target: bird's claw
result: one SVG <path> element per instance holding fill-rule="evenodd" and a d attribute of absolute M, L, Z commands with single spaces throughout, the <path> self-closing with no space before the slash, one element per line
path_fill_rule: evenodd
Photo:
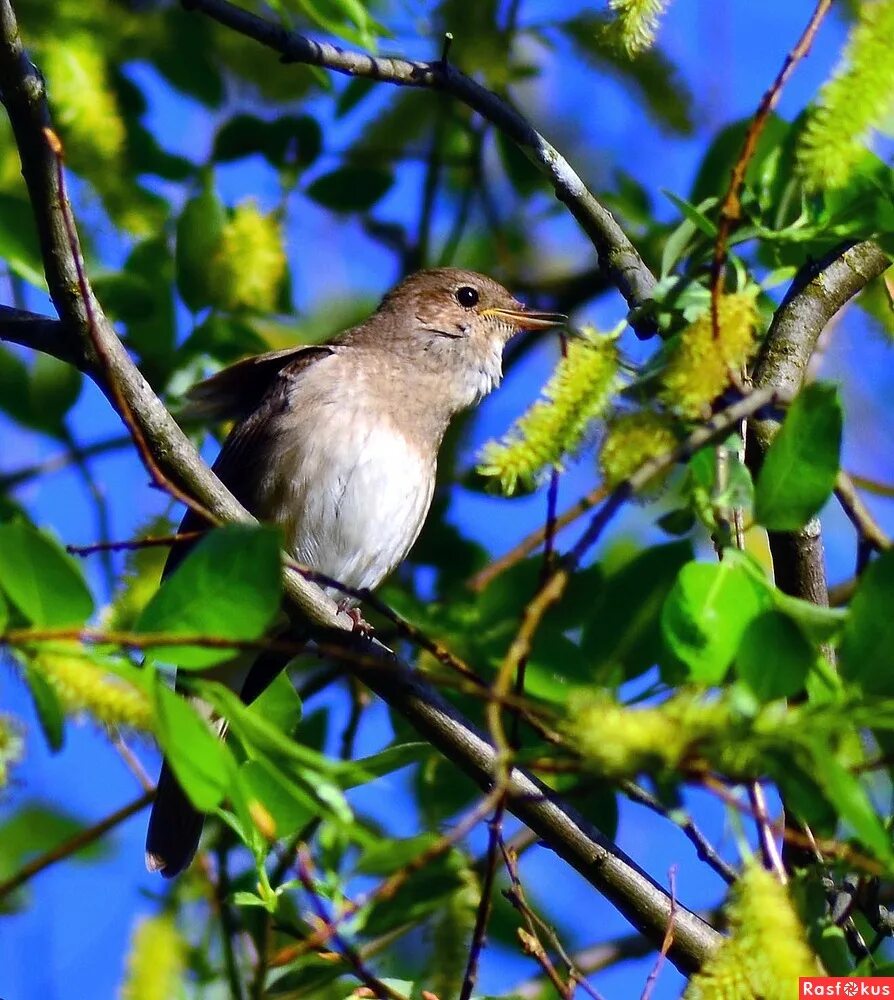
<path fill-rule="evenodd" d="M 349 606 L 348 601 L 339 601 L 338 607 L 338 611 L 346 613 L 350 618 L 353 624 L 352 633 L 361 635 L 367 638 L 371 637 L 374 633 L 374 627 L 363 618 L 360 609 L 355 606 Z"/>

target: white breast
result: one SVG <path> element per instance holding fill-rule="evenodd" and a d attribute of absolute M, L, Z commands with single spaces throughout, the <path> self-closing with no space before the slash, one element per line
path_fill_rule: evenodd
<path fill-rule="evenodd" d="M 434 483 L 433 461 L 424 461 L 417 450 L 388 422 L 372 423 L 365 409 L 357 410 L 343 405 L 309 408 L 308 418 L 290 443 L 286 442 L 267 498 L 268 516 L 285 528 L 287 544 L 297 560 L 353 588 L 373 588 L 405 558 L 421 529 L 431 501 Z"/>

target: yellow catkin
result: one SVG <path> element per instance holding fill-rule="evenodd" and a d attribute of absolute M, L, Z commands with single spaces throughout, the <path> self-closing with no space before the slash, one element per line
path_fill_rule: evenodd
<path fill-rule="evenodd" d="M 136 925 L 131 940 L 131 946 L 127 961 L 126 975 L 120 991 L 120 1000 L 172 1000 L 182 994 L 181 985 L 185 963 L 185 944 L 179 933 L 173 920 L 168 915 L 142 918 Z"/>
<path fill-rule="evenodd" d="M 667 0 L 610 0 L 609 6 L 615 13 L 617 18 L 613 27 L 626 50 L 632 56 L 652 46 L 656 37 L 660 18 L 667 6 Z"/>
<path fill-rule="evenodd" d="M 51 684 L 64 708 L 71 713 L 87 713 L 101 724 L 151 732 L 154 725 L 154 716 L 150 700 L 145 693 L 121 678 L 106 672 L 78 652 L 53 650 L 39 653 L 33 661 L 33 665 Z"/>
<path fill-rule="evenodd" d="M 670 453 L 679 441 L 673 423 L 666 415 L 650 410 L 641 410 L 619 415 L 609 422 L 599 453 L 599 466 L 605 484 L 611 488 L 626 480 L 649 460 Z"/>
<path fill-rule="evenodd" d="M 217 249 L 209 262 L 209 284 L 215 304 L 226 310 L 249 309 L 259 311 L 271 311 L 275 309 L 279 290 L 286 272 L 287 264 L 280 223 L 275 216 L 261 212 L 254 200 L 248 199 L 238 205 L 223 228 Z"/>
<path fill-rule="evenodd" d="M 728 910 L 730 934 L 715 954 L 691 980 L 684 995 L 685 1000 L 788 1000 L 797 995 L 798 977 L 821 974 L 819 964 L 807 946 L 804 930 L 784 886 L 754 860 L 750 860 L 732 891 Z"/>
<path fill-rule="evenodd" d="M 808 187 L 814 189 L 834 188 L 844 185 L 862 156 L 873 129 L 881 128 L 894 112 L 894 60 L 891 56 L 891 41 L 894 36 L 894 0 L 865 0 L 859 6 L 857 20 L 851 30 L 842 59 L 833 76 L 822 88 L 817 105 L 809 117 L 797 150 L 798 167 Z"/>
<path fill-rule="evenodd" d="M 754 289 L 743 292 L 721 295 L 718 302 L 718 335 L 715 339 L 710 308 L 682 331 L 662 374 L 659 395 L 662 401 L 682 416 L 693 418 L 700 416 L 729 384 L 731 371 L 736 371 L 750 359 L 755 349 L 758 313 Z"/>
<path fill-rule="evenodd" d="M 543 390 L 543 398 L 535 403 L 513 426 L 501 441 L 487 443 L 480 454 L 478 470 L 481 475 L 498 479 L 504 492 L 511 495 L 520 484 L 530 488 L 547 467 L 560 465 L 564 457 L 580 448 L 591 422 L 604 412 L 617 385 L 619 358 L 616 335 L 586 331 L 583 339 L 571 341 L 567 356 L 560 361 L 554 374 Z"/>
<path fill-rule="evenodd" d="M 5 714 L 0 714 L 0 790 L 8 784 L 11 768 L 22 760 L 24 745 L 19 724 L 12 716 Z"/>
<path fill-rule="evenodd" d="M 729 727 L 730 716 L 728 708 L 717 701 L 711 702 L 687 692 L 679 694 L 660 705 L 634 708 L 623 706 L 606 693 L 587 692 L 572 696 L 564 731 L 587 763 L 600 774 L 613 777 L 629 776 L 644 772 L 654 773 L 675 769 L 705 741 L 723 735 Z"/>
<path fill-rule="evenodd" d="M 123 152 L 126 136 L 125 127 L 110 80 L 105 56 L 97 40 L 86 33 L 79 32 L 47 40 L 42 47 L 42 68 L 46 76 L 56 121 L 65 143 L 66 157 L 76 170 L 87 167 L 95 174 L 97 164 L 109 167 L 118 162 Z"/>
<path fill-rule="evenodd" d="M 128 553 L 125 571 L 120 580 L 112 601 L 104 610 L 101 623 L 108 631 L 129 631 L 133 629 L 143 609 L 157 590 L 163 569 L 170 550 L 167 546 L 158 545 L 139 548 Z M 169 522 L 159 519 L 152 523 L 145 532 L 146 536 L 169 534 L 170 530 Z"/>

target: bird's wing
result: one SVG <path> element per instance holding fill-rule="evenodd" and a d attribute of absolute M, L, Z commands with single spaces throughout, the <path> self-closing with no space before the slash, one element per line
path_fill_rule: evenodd
<path fill-rule="evenodd" d="M 237 423 L 228 436 L 212 468 L 218 477 L 244 507 L 257 516 L 263 516 L 263 511 L 257 511 L 258 486 L 269 458 L 269 448 L 265 447 L 265 437 L 271 426 L 270 415 L 282 409 L 292 388 L 293 380 L 306 368 L 338 353 L 338 348 L 327 346 L 310 346 L 263 354 L 234 364 L 194 387 L 188 395 L 210 419 L 238 419 Z M 165 578 L 175 569 L 192 547 L 194 541 L 184 541 L 172 547 L 164 572 Z M 200 530 L 208 525 L 200 515 L 191 510 L 186 512 L 177 532 L 184 533 Z"/>
<path fill-rule="evenodd" d="M 293 374 L 310 364 L 335 352 L 334 348 L 324 345 L 303 345 L 249 357 L 229 366 L 191 388 L 187 395 L 189 402 L 180 415 L 191 419 L 212 420 L 243 419 L 256 410 L 279 374 L 287 370 Z"/>

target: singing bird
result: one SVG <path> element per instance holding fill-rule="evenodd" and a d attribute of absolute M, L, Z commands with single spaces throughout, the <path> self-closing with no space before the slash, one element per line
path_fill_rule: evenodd
<path fill-rule="evenodd" d="M 237 420 L 212 468 L 237 499 L 260 520 L 282 526 L 287 550 L 299 562 L 353 589 L 374 588 L 404 560 L 419 534 L 433 498 L 438 450 L 452 416 L 480 402 L 502 379 L 502 351 L 514 333 L 559 326 L 566 318 L 558 314 L 529 311 L 499 283 L 481 274 L 452 267 L 415 272 L 389 292 L 371 317 L 323 345 L 295 347 L 243 360 L 193 388 L 190 394 L 195 413 L 209 419 Z M 149 824 L 146 849 L 146 867 L 170 878 L 187 868 L 196 852 L 204 818 L 190 803 L 167 764 L 163 765 Z M 248 702 L 272 679 L 269 666 L 255 661 L 234 684 Z M 190 511 L 179 528 L 184 532 L 202 527 L 200 519 Z M 168 561 L 168 573 L 184 554 L 175 550 Z"/>

